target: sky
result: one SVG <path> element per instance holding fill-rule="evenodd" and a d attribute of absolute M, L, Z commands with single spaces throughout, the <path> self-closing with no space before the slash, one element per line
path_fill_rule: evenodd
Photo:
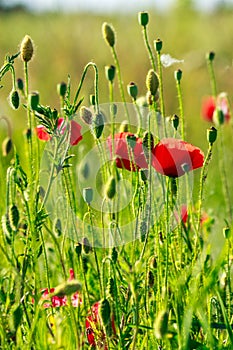
<path fill-rule="evenodd" d="M 174 3 L 174 0 L 3 0 L 8 5 L 12 5 L 18 3 L 24 4 L 28 7 L 37 11 L 53 10 L 76 11 L 84 10 L 98 12 L 112 12 L 118 10 L 126 11 L 135 10 L 146 10 L 154 6 L 155 8 L 159 9 L 164 10 Z M 233 5 L 233 0 L 195 0 L 197 7 L 202 9 L 206 11 L 211 10 L 215 7 L 216 4 L 223 3 L 229 4 Z"/>

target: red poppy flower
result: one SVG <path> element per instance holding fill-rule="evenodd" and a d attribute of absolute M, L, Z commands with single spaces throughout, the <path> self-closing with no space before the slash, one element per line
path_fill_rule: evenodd
<path fill-rule="evenodd" d="M 86 318 L 85 324 L 88 343 L 94 348 L 98 345 L 98 348 L 105 349 L 103 350 L 108 350 L 108 348 L 106 344 L 106 336 L 101 325 L 101 323 L 99 313 L 100 302 L 96 302 L 92 307 L 92 314 Z M 114 321 L 114 317 L 112 316 L 111 324 L 112 328 L 114 334 L 116 334 L 115 324 Z"/>
<path fill-rule="evenodd" d="M 70 143 L 72 146 L 76 145 L 82 140 L 81 129 L 81 125 L 79 125 L 76 121 L 72 120 L 71 123 Z M 40 125 L 35 128 L 35 129 L 37 136 L 40 140 L 45 141 L 49 141 L 51 138 L 46 129 L 45 126 L 41 125 Z M 59 118 L 58 121 L 57 128 L 61 131 L 59 132 L 64 133 L 66 127 L 63 118 Z M 63 125 L 64 123 L 64 127 Z"/>
<path fill-rule="evenodd" d="M 122 132 L 114 135 L 114 151 L 116 158 L 116 164 L 118 168 L 124 168 L 130 171 L 136 171 L 142 168 L 147 168 L 148 166 L 143 150 L 142 143 L 142 139 L 137 137 L 133 133 L 127 132 Z M 112 138 L 110 135 L 107 140 L 107 143 L 111 153 L 111 157 L 113 157 L 112 152 Z"/>
<path fill-rule="evenodd" d="M 42 300 L 48 300 L 48 302 L 46 302 L 43 304 L 44 308 L 57 307 L 66 306 L 68 301 L 67 296 L 63 296 L 61 297 L 57 296 L 53 296 L 50 298 L 49 294 L 51 294 L 55 292 L 55 288 L 50 288 L 50 292 L 47 287 L 46 289 L 43 289 L 42 292 L 43 293 L 41 297 Z M 71 302 L 73 307 L 78 307 L 82 301 L 78 292 L 75 292 L 71 297 Z M 71 268 L 69 272 L 70 274 L 69 280 L 73 280 L 74 278 L 74 272 Z M 31 301 L 34 302 L 34 299 Z"/>
<path fill-rule="evenodd" d="M 226 93 L 223 92 L 218 95 L 216 99 L 212 96 L 207 97 L 203 100 L 202 104 L 202 108 L 201 112 L 204 119 L 210 122 L 213 122 L 214 113 L 217 107 L 219 109 L 223 112 L 224 118 L 224 122 L 228 122 L 230 119 L 230 111 L 227 97 Z"/>
<path fill-rule="evenodd" d="M 202 151 L 198 148 L 182 140 L 175 139 L 171 138 L 165 138 L 160 141 L 152 150 L 152 165 L 156 170 L 158 172 L 164 175 L 171 177 L 179 177 L 183 175 L 187 172 L 198 168 L 203 166 L 204 160 L 204 155 Z"/>

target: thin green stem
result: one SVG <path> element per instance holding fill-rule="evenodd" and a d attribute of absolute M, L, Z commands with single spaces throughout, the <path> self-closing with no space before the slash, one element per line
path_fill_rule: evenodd
<path fill-rule="evenodd" d="M 163 120 L 164 132 L 166 136 L 166 131 L 165 114 L 165 108 L 163 83 L 163 71 L 161 61 L 161 56 L 160 52 L 157 52 L 157 63 L 158 67 L 159 83 L 159 96 L 161 112 Z"/>
<path fill-rule="evenodd" d="M 148 51 L 149 57 L 151 64 L 152 67 L 155 72 L 156 70 L 155 61 L 153 53 L 150 45 L 149 42 L 147 30 L 147 27 L 145 26 L 143 26 L 143 37 L 145 45 Z"/>
<path fill-rule="evenodd" d="M 182 96 L 181 85 L 179 80 L 176 80 L 176 86 L 178 95 L 179 111 L 179 115 L 181 123 L 181 136 L 183 140 L 185 139 L 185 135 L 184 120 L 184 114 L 183 103 Z"/>

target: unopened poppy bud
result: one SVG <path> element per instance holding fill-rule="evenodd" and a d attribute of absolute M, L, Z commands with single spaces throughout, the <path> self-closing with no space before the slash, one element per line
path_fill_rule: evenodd
<path fill-rule="evenodd" d="M 55 233 L 56 233 L 58 237 L 61 236 L 62 232 L 62 228 L 61 221 L 59 218 L 57 218 L 54 224 L 54 225 L 53 229 Z"/>
<path fill-rule="evenodd" d="M 105 75 L 107 80 L 111 82 L 114 80 L 115 75 L 116 67 L 112 65 L 108 66 L 105 66 Z"/>
<path fill-rule="evenodd" d="M 145 183 L 148 181 L 148 169 L 140 169 L 141 180 Z"/>
<path fill-rule="evenodd" d="M 81 254 L 82 247 L 81 243 L 78 242 L 75 246 L 75 251 L 78 256 L 79 258 Z"/>
<path fill-rule="evenodd" d="M 217 137 L 217 130 L 216 128 L 212 126 L 211 128 L 207 129 L 207 141 L 211 144 L 212 144 L 216 141 Z"/>
<path fill-rule="evenodd" d="M 88 188 L 84 188 L 83 191 L 83 197 L 85 202 L 89 205 L 90 205 L 90 204 L 93 199 L 93 189 L 90 187 L 86 187 Z"/>
<path fill-rule="evenodd" d="M 68 281 L 59 285 L 56 287 L 54 293 L 51 295 L 54 296 L 62 297 L 71 295 L 81 290 L 81 283 L 78 281 L 74 279 L 69 281 Z"/>
<path fill-rule="evenodd" d="M 146 100 L 148 105 L 151 106 L 153 105 L 154 99 L 154 98 L 150 91 L 147 91 L 146 96 Z"/>
<path fill-rule="evenodd" d="M 112 47 L 115 45 L 115 32 L 112 26 L 111 27 L 108 23 L 104 22 L 102 26 L 102 34 L 104 39 L 109 46 Z"/>
<path fill-rule="evenodd" d="M 86 124 L 91 125 L 92 123 L 93 117 L 92 113 L 90 109 L 84 106 L 83 105 L 80 109 L 80 116 L 81 118 Z"/>
<path fill-rule="evenodd" d="M 18 227 L 19 219 L 19 212 L 18 208 L 15 204 L 11 204 L 8 210 L 8 212 L 9 222 L 11 227 L 13 231 L 16 231 Z"/>
<path fill-rule="evenodd" d="M 23 133 L 27 141 L 29 141 L 31 137 L 31 133 L 32 135 L 31 130 L 32 129 L 26 128 L 28 129 L 25 129 Z"/>
<path fill-rule="evenodd" d="M 160 311 L 154 324 L 154 331 L 156 338 L 161 339 L 165 337 L 167 333 L 168 329 L 168 323 L 169 315 L 168 311 L 164 310 L 163 310 L 161 311 Z"/>
<path fill-rule="evenodd" d="M 127 135 L 126 139 L 127 143 L 130 147 L 130 148 L 134 149 L 134 148 L 136 145 L 136 136 L 134 135 Z"/>
<path fill-rule="evenodd" d="M 4 157 L 5 157 L 9 154 L 12 149 L 13 145 L 12 139 L 9 137 L 7 137 L 3 140 L 2 145 L 2 153 Z"/>
<path fill-rule="evenodd" d="M 152 133 L 150 132 L 145 132 L 142 140 L 143 147 L 144 147 L 148 150 L 152 150 L 154 147 L 154 138 Z"/>
<path fill-rule="evenodd" d="M 109 199 L 111 199 L 115 196 L 116 192 L 116 181 L 115 177 L 111 176 L 107 184 L 106 189 L 106 194 Z"/>
<path fill-rule="evenodd" d="M 102 321 L 102 323 L 104 326 L 108 325 L 110 321 L 110 317 L 111 313 L 110 304 L 108 300 L 107 299 L 103 299 L 102 301 L 101 299 L 100 306 L 100 317 Z"/>
<path fill-rule="evenodd" d="M 113 247 L 111 253 L 111 259 L 114 264 L 117 262 L 118 254 L 116 247 Z"/>
<path fill-rule="evenodd" d="M 213 61 L 215 57 L 215 52 L 211 51 L 206 54 L 206 59 L 210 61 Z"/>
<path fill-rule="evenodd" d="M 147 75 L 146 80 L 146 84 L 147 90 L 153 95 L 151 96 L 155 96 L 157 92 L 159 85 L 159 79 L 157 73 L 152 69 L 150 69 Z"/>
<path fill-rule="evenodd" d="M 136 100 L 138 93 L 138 89 L 137 85 L 133 82 L 131 82 L 127 85 L 127 89 L 129 96 L 131 96 L 133 100 Z"/>
<path fill-rule="evenodd" d="M 102 113 L 97 113 L 94 118 L 93 120 L 94 124 L 94 130 L 96 138 L 99 139 L 102 134 L 104 127 L 104 118 Z"/>
<path fill-rule="evenodd" d="M 26 35 L 22 41 L 21 44 L 20 49 L 21 55 L 21 59 L 25 62 L 27 62 L 31 60 L 33 55 L 33 43 L 29 35 Z"/>
<path fill-rule="evenodd" d="M 18 109 L 20 101 L 19 94 L 17 90 L 12 90 L 9 96 L 9 99 L 11 107 L 16 110 L 17 109 Z"/>
<path fill-rule="evenodd" d="M 24 89 L 24 84 L 22 79 L 20 78 L 18 78 L 17 81 L 17 86 L 20 91 L 23 91 Z"/>
<path fill-rule="evenodd" d="M 86 162 L 84 163 L 82 163 L 80 167 L 80 172 L 82 176 L 86 179 L 89 177 L 90 173 L 90 167 L 88 163 Z"/>
<path fill-rule="evenodd" d="M 128 132 L 129 128 L 128 122 L 129 121 L 126 120 L 122 121 L 122 122 L 120 126 L 120 130 L 118 131 L 123 132 Z"/>
<path fill-rule="evenodd" d="M 144 11 L 140 12 L 138 14 L 138 20 L 140 25 L 145 27 L 148 24 L 149 20 L 149 16 L 148 12 Z"/>
<path fill-rule="evenodd" d="M 86 274 L 88 270 L 88 260 L 87 256 L 82 256 L 82 265 L 84 274 Z"/>
<path fill-rule="evenodd" d="M 175 71 L 174 74 L 175 79 L 179 82 L 181 81 L 182 77 L 182 71 L 183 70 L 179 69 Z"/>
<path fill-rule="evenodd" d="M 154 275 L 152 271 L 150 269 L 148 272 L 148 284 L 150 288 L 153 288 L 155 279 L 154 280 Z"/>
<path fill-rule="evenodd" d="M 111 276 L 108 281 L 107 289 L 109 294 L 113 299 L 114 297 L 114 289 L 115 285 L 114 280 Z"/>
<path fill-rule="evenodd" d="M 111 103 L 110 110 L 114 117 L 117 115 L 117 109 L 118 111 L 117 106 L 114 102 L 114 104 L 112 104 Z"/>
<path fill-rule="evenodd" d="M 213 122 L 216 123 L 214 124 L 218 126 L 223 124 L 225 120 L 225 117 L 223 112 L 220 108 L 216 108 L 214 111 L 213 116 Z"/>
<path fill-rule="evenodd" d="M 225 239 L 229 239 L 231 235 L 231 231 L 229 227 L 224 227 L 223 230 L 223 235 Z"/>
<path fill-rule="evenodd" d="M 90 94 L 89 98 L 90 102 L 90 105 L 94 106 L 96 103 L 96 101 L 95 94 Z"/>
<path fill-rule="evenodd" d="M 57 91 L 58 95 L 64 98 L 66 94 L 67 90 L 67 84 L 64 82 L 60 82 L 62 83 L 58 83 L 57 86 Z"/>
<path fill-rule="evenodd" d="M 37 92 L 33 92 L 29 94 L 28 99 L 30 109 L 35 111 L 35 109 L 36 111 L 39 103 L 39 93 Z"/>
<path fill-rule="evenodd" d="M 154 46 L 156 51 L 159 52 L 162 50 L 163 43 L 161 39 L 160 40 L 159 38 L 154 41 Z"/>
<path fill-rule="evenodd" d="M 157 259 L 155 255 L 151 260 L 151 267 L 154 269 L 158 268 L 157 267 Z"/>
<path fill-rule="evenodd" d="M 84 237 L 82 240 L 82 245 L 83 249 L 86 254 L 90 254 L 89 253 L 92 249 L 89 241 L 87 237 Z"/>
<path fill-rule="evenodd" d="M 177 130 L 179 125 L 179 118 L 175 113 L 170 119 L 175 130 Z"/>

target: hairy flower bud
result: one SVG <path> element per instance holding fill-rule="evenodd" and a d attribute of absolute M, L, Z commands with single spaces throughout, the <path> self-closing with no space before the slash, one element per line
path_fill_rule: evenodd
<path fill-rule="evenodd" d="M 20 49 L 21 55 L 21 59 L 25 62 L 27 62 L 31 60 L 32 58 L 34 49 L 33 48 L 33 43 L 29 35 L 26 35 L 23 39 L 21 43 Z"/>
<path fill-rule="evenodd" d="M 110 321 L 110 317 L 111 313 L 110 304 L 108 300 L 107 299 L 103 299 L 100 304 L 100 317 L 104 326 L 108 325 Z"/>
<path fill-rule="evenodd" d="M 216 141 L 217 137 L 217 130 L 216 128 L 212 126 L 211 128 L 207 129 L 207 141 L 211 144 L 212 144 Z"/>
<path fill-rule="evenodd" d="M 179 82 L 181 81 L 182 77 L 182 71 L 183 70 L 179 69 L 175 71 L 174 74 L 175 79 Z"/>
<path fill-rule="evenodd" d="M 94 130 L 96 138 L 99 139 L 102 134 L 104 127 L 104 118 L 102 113 L 101 112 L 96 114 L 93 120 L 94 124 Z"/>
<path fill-rule="evenodd" d="M 158 40 L 157 38 L 154 42 L 154 46 L 156 51 L 159 52 L 162 50 L 162 46 L 163 44 L 162 40 L 158 38 Z"/>
<path fill-rule="evenodd" d="M 30 93 L 28 97 L 28 101 L 30 109 L 35 111 L 35 109 L 36 111 L 39 103 L 39 93 L 37 92 L 33 92 L 31 93 Z"/>
<path fill-rule="evenodd" d="M 18 208 L 15 204 L 11 204 L 8 210 L 8 212 L 9 222 L 11 227 L 13 231 L 16 231 L 18 227 L 19 219 L 19 212 Z"/>
<path fill-rule="evenodd" d="M 169 314 L 167 310 L 164 310 L 160 311 L 155 322 L 154 327 L 154 331 L 156 338 L 160 339 L 165 338 L 163 337 L 167 334 L 168 328 L 168 322 Z"/>
<path fill-rule="evenodd" d="M 157 73 L 152 69 L 151 68 L 148 72 L 146 79 L 146 86 L 148 91 L 154 96 L 156 95 L 159 85 L 159 79 Z"/>
<path fill-rule="evenodd" d="M 20 100 L 18 91 L 16 90 L 12 90 L 9 96 L 10 104 L 12 108 L 16 110 L 17 109 L 19 108 L 19 104 Z"/>
<path fill-rule="evenodd" d="M 102 34 L 104 39 L 109 46 L 112 47 L 115 45 L 115 32 L 112 26 L 111 27 L 108 23 L 104 22 L 102 26 Z"/>
<path fill-rule="evenodd" d="M 67 84 L 64 82 L 60 82 L 62 83 L 57 84 L 57 91 L 58 95 L 64 98 L 66 94 L 67 90 Z"/>
<path fill-rule="evenodd" d="M 86 187 L 88 188 L 84 188 L 83 191 L 83 197 L 85 202 L 89 205 L 90 205 L 90 204 L 93 199 L 93 189 L 90 187 Z"/>
<path fill-rule="evenodd" d="M 3 140 L 2 145 L 2 153 L 4 157 L 5 157 L 9 154 L 12 149 L 13 145 L 12 139 L 9 137 L 7 137 Z"/>
<path fill-rule="evenodd" d="M 111 199 L 115 196 L 116 190 L 116 181 L 115 177 L 111 176 L 107 184 L 106 189 L 106 194 L 109 199 Z"/>
<path fill-rule="evenodd" d="M 170 119 L 173 126 L 175 130 L 177 130 L 179 125 L 179 117 L 175 114 L 173 115 L 172 115 Z"/>

